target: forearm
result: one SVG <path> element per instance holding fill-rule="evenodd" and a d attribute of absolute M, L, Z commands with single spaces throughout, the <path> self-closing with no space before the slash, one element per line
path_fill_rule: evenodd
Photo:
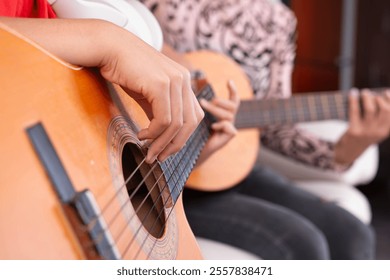
<path fill-rule="evenodd" d="M 305 165 L 316 168 L 329 171 L 342 172 L 349 168 L 349 164 L 342 164 L 335 161 L 335 143 L 328 141 L 322 139 L 315 134 L 309 131 L 296 126 L 282 125 L 275 125 L 262 128 L 261 132 L 261 137 L 262 145 L 275 153 L 288 158 Z"/>
<path fill-rule="evenodd" d="M 347 133 L 345 133 L 339 140 L 335 145 L 334 150 L 334 159 L 335 163 L 345 165 L 350 165 L 369 147 L 371 143 L 366 143 L 358 137 L 354 137 Z"/>
<path fill-rule="evenodd" d="M 110 35 L 114 32 L 119 32 L 118 28 L 107 22 L 99 20 L 89 19 L 47 19 L 13 18 L 0 17 L 0 21 L 25 36 L 56 56 L 71 64 L 86 66 L 100 66 L 106 58 L 110 44 Z"/>

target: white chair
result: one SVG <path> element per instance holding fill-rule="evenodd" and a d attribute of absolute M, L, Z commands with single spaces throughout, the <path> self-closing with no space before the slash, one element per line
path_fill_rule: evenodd
<path fill-rule="evenodd" d="M 375 176 L 378 168 L 379 154 L 377 145 L 373 145 L 366 150 L 353 164 L 348 170 L 342 173 L 338 173 L 331 171 L 326 171 L 306 165 L 276 153 L 266 148 L 262 147 L 258 161 L 259 164 L 263 164 L 277 171 L 285 176 L 295 182 L 297 186 L 320 197 L 329 201 L 333 201 L 353 214 L 365 223 L 369 224 L 371 220 L 371 209 L 367 199 L 355 186 L 361 184 L 365 184 L 371 181 Z M 298 124 L 298 127 L 305 129 L 325 140 L 336 141 L 344 132 L 347 128 L 347 123 L 343 121 L 324 121 Z"/>
<path fill-rule="evenodd" d="M 243 250 L 224 243 L 200 237 L 195 237 L 198 243 L 203 256 L 207 260 L 255 260 L 260 258 L 253 254 Z"/>

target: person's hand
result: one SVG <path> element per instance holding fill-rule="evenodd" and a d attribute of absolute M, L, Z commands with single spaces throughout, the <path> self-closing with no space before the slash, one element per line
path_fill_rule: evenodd
<path fill-rule="evenodd" d="M 206 143 L 197 162 L 197 166 L 201 164 L 213 153 L 225 145 L 237 134 L 237 130 L 234 125 L 235 117 L 239 106 L 240 100 L 235 86 L 233 82 L 229 81 L 227 86 L 229 90 L 229 99 L 224 99 L 217 97 L 210 101 L 206 101 L 205 99 L 201 99 L 200 103 L 205 110 L 213 115 L 217 120 L 217 122 L 213 123 L 211 127 L 212 129 L 212 133 L 210 137 Z"/>
<path fill-rule="evenodd" d="M 161 161 L 180 150 L 203 118 L 204 114 L 191 88 L 191 79 L 189 71 L 185 68 L 142 42 L 128 36 L 123 36 L 120 45 L 112 47 L 111 55 L 105 60 L 100 69 L 102 74 L 107 80 L 121 85 L 128 94 L 137 101 L 147 114 L 151 121 L 149 127 L 141 130 L 138 135 L 139 140 L 148 140 L 148 152 L 146 160 L 149 164 L 157 158 Z"/>
<path fill-rule="evenodd" d="M 361 95 L 363 104 L 363 112 L 361 112 L 358 93 L 356 90 L 353 90 L 349 96 L 349 126 L 347 130 L 335 146 L 335 161 L 340 164 L 349 165 L 371 145 L 380 142 L 389 136 L 390 132 L 390 92 L 388 89 L 384 96 L 374 95 L 370 90 L 363 90 Z"/>

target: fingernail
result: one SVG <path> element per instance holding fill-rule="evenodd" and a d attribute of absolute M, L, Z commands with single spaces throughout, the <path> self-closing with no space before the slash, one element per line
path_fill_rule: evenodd
<path fill-rule="evenodd" d="M 152 155 L 151 155 L 148 153 L 146 157 L 146 161 L 148 164 L 152 164 L 156 159 L 156 156 Z"/>
<path fill-rule="evenodd" d="M 163 156 L 165 157 L 158 158 L 156 159 L 160 162 L 164 162 L 167 158 L 169 156 Z"/>
<path fill-rule="evenodd" d="M 199 100 L 199 101 L 201 105 L 207 105 L 208 103 L 209 102 L 205 99 L 203 98 Z"/>
<path fill-rule="evenodd" d="M 359 90 L 357 88 L 353 88 L 351 89 L 349 94 L 354 97 L 360 96 L 359 95 Z"/>

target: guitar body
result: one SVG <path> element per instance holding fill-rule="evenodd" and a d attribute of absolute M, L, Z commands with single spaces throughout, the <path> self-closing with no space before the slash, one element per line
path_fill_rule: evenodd
<path fill-rule="evenodd" d="M 205 191 L 216 191 L 226 189 L 233 186 L 238 183 L 246 177 L 252 169 L 257 158 L 260 145 L 259 139 L 260 135 L 259 129 L 256 128 L 240 129 L 236 136 L 225 146 L 216 152 L 201 165 L 193 170 L 186 184 L 190 188 Z M 227 86 L 228 79 L 234 81 L 241 100 L 248 100 L 253 99 L 253 92 L 250 84 L 245 74 L 242 70 L 235 62 L 223 55 L 209 51 L 198 51 L 186 54 L 186 58 L 194 68 L 202 71 L 218 96 L 225 98 L 229 98 L 229 94 Z"/>
<path fill-rule="evenodd" d="M 42 124 L 76 192 L 81 192 L 86 189 L 91 192 L 101 212 L 99 216 L 108 228 L 106 237 L 113 242 L 117 258 L 130 259 L 200 259 L 201 255 L 184 213 L 180 194 L 175 205 L 167 192 L 160 189 L 160 195 L 163 199 L 143 204 L 140 211 L 135 210 L 142 202 L 140 197 L 129 198 L 132 187 L 122 188 L 124 181 L 126 155 L 131 149 L 137 152 L 132 156 L 136 162 L 142 162 L 141 144 L 137 142 L 133 128 L 147 124 L 148 120 L 136 103 L 123 92 L 117 91 L 115 97 L 108 91 L 105 83 L 100 77 L 85 69 L 79 69 L 60 61 L 12 32 L 0 28 L 1 53 L 0 76 L 2 80 L 1 84 L 0 167 L 0 259 L 81 259 L 102 257 L 87 251 L 91 247 L 91 240 L 83 241 L 77 232 L 85 232 L 84 227 L 68 217 L 66 203 L 60 201 L 58 193 L 32 142 L 28 129 Z M 146 212 L 158 202 L 160 211 L 167 220 L 162 222 L 155 218 L 161 225 L 155 227 L 148 225 L 151 219 L 144 220 L 137 212 Z M 98 233 L 97 240 L 102 239 L 102 235 Z"/>

